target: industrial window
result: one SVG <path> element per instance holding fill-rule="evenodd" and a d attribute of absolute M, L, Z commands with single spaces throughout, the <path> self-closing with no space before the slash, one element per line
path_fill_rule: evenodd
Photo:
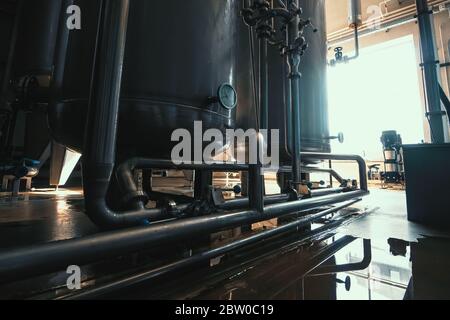
<path fill-rule="evenodd" d="M 424 139 L 424 114 L 420 92 L 420 84 L 415 44 L 412 35 L 363 49 L 359 58 L 347 64 L 342 64 L 335 67 L 329 67 L 328 79 L 329 83 L 330 124 L 331 132 L 344 132 L 346 140 L 343 145 L 333 143 L 333 151 L 339 153 L 357 153 L 363 156 L 368 160 L 377 161 L 382 160 L 382 147 L 380 141 L 381 133 L 386 130 L 397 130 L 406 144 L 419 143 Z"/>

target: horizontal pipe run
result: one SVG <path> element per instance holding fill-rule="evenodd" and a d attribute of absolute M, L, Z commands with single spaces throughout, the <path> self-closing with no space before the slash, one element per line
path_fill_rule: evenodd
<path fill-rule="evenodd" d="M 302 170 L 305 173 L 325 173 L 330 174 L 341 184 L 345 182 L 345 179 L 340 176 L 334 169 L 329 169 L 310 167 L 303 167 Z"/>
<path fill-rule="evenodd" d="M 359 198 L 365 197 L 369 193 L 366 191 L 353 191 L 346 193 L 340 194 L 302 200 L 283 203 L 273 205 L 266 207 L 264 211 L 264 215 L 270 219 L 277 218 L 284 215 L 293 213 L 298 212 L 310 210 L 347 201 Z M 265 219 L 261 221 L 268 220 L 264 218 Z"/>
<path fill-rule="evenodd" d="M 311 190 L 311 196 L 314 197 L 327 196 L 325 195 L 338 194 L 343 192 L 348 188 L 344 188 L 340 187 L 341 188 L 325 188 L 321 189 Z"/>
<path fill-rule="evenodd" d="M 219 215 L 213 215 L 179 220 L 142 227 L 118 230 L 81 238 L 49 243 L 6 252 L 0 254 L 0 283 L 8 282 L 61 270 L 70 265 L 84 265 L 96 261 L 120 255 L 147 249 L 153 246 L 159 246 L 178 241 L 190 239 L 195 235 L 202 235 L 230 229 L 244 225 L 261 222 L 297 212 L 302 212 L 352 200 L 366 196 L 368 193 L 364 191 L 357 191 L 337 195 L 315 198 L 268 206 L 264 210 L 264 214 L 251 210 Z"/>
<path fill-rule="evenodd" d="M 361 157 L 356 155 L 342 155 L 330 154 L 308 153 L 302 153 L 302 156 L 305 161 L 310 160 L 318 160 L 323 161 L 327 160 L 342 161 L 353 161 L 357 162 L 359 170 L 360 184 L 360 189 L 364 191 L 368 191 L 367 173 L 365 160 Z"/>
<path fill-rule="evenodd" d="M 210 171 L 248 171 L 250 166 L 243 164 L 213 164 L 209 165 L 201 164 L 184 164 L 178 165 L 169 160 L 150 159 L 140 158 L 134 158 L 125 162 L 117 168 L 117 175 L 122 185 L 131 185 L 129 173 L 136 169 L 152 168 L 165 169 L 192 170 L 204 169 L 206 165 Z M 361 157 L 352 155 L 339 155 L 311 153 L 301 153 L 307 160 L 340 160 L 355 161 L 359 164 L 359 169 L 361 189 L 364 191 L 368 191 L 365 161 Z M 138 207 L 137 210 L 126 212 L 119 216 L 128 221 L 137 221 L 147 219 L 151 221 L 159 220 L 152 217 L 168 216 L 167 210 L 160 208 L 152 209 L 153 211 L 143 208 Z M 249 206 L 249 201 L 246 197 L 245 199 L 237 199 L 228 201 L 218 206 L 219 209 L 226 210 L 245 208 Z M 278 195 L 265 197 L 264 204 L 267 205 L 290 200 L 292 198 L 288 195 Z M 336 189 L 313 191 L 311 196 L 316 197 L 342 192 L 344 190 Z M 134 198 L 139 201 L 141 195 L 132 192 L 126 196 L 130 199 Z M 102 206 L 99 210 L 106 210 L 106 206 Z M 322 172 L 321 169 L 311 169 L 312 170 Z M 99 204 L 104 203 L 100 200 Z M 328 172 L 327 168 L 324 172 Z"/>
<path fill-rule="evenodd" d="M 242 208 L 248 208 L 249 206 L 249 198 L 238 198 L 230 200 L 228 200 L 221 204 L 215 206 L 219 209 L 224 210 L 234 210 Z M 292 200 L 291 196 L 287 194 L 281 194 L 277 195 L 273 195 L 265 196 L 264 199 L 264 203 L 265 205 L 269 205 Z"/>
<path fill-rule="evenodd" d="M 236 241 L 221 247 L 183 259 L 168 265 L 128 277 L 124 279 L 108 284 L 91 289 L 69 297 L 69 299 L 91 299 L 135 286 L 169 273 L 177 271 L 217 257 L 239 249 L 243 248 L 296 229 L 304 227 L 322 218 L 344 209 L 360 201 L 356 200 L 341 205 L 298 220 L 294 222 L 269 230 L 257 234 L 241 240 Z M 308 239 L 313 235 L 307 233 L 300 241 Z"/>
<path fill-rule="evenodd" d="M 198 164 L 193 163 L 191 164 L 176 164 L 169 160 L 150 159 L 140 158 L 134 158 L 125 162 L 123 165 L 130 167 L 128 168 L 141 169 L 151 168 L 158 169 L 165 169 L 188 170 L 204 170 L 206 169 L 210 171 L 236 172 L 249 170 L 249 166 L 245 164 L 229 163 L 205 164 L 206 163 Z"/>
<path fill-rule="evenodd" d="M 138 158 L 133 158 L 126 161 L 120 166 L 124 166 L 128 168 L 139 169 L 153 168 L 158 169 L 192 170 L 204 170 L 228 172 L 249 171 L 249 165 L 236 163 L 197 164 L 193 163 L 181 164 L 176 164 L 169 160 Z M 302 157 L 305 157 L 305 160 L 318 160 L 322 161 L 329 160 L 354 161 L 359 164 L 363 163 L 365 167 L 364 159 L 358 156 L 352 155 L 343 155 L 320 153 L 301 153 Z M 302 167 L 303 170 L 312 170 L 315 172 L 325 172 L 330 173 L 330 169 L 313 168 L 307 167 Z M 284 167 L 281 169 L 288 169 L 288 167 Z M 293 169 L 289 167 L 289 172 Z"/>
<path fill-rule="evenodd" d="M 225 201 L 225 202 L 215 206 L 221 210 L 233 210 L 245 208 L 248 208 L 249 204 L 249 199 L 244 197 L 242 198 L 237 198 L 230 200 Z M 270 205 L 283 202 L 292 201 L 292 195 L 286 194 L 279 194 L 275 195 L 269 195 L 264 197 L 264 205 Z M 325 188 L 323 189 L 311 190 L 311 196 L 313 197 L 328 196 L 326 195 L 336 194 L 344 192 L 347 188 Z"/>

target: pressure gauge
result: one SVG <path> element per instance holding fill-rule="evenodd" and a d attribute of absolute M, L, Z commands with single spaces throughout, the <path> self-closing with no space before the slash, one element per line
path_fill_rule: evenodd
<path fill-rule="evenodd" d="M 218 92 L 218 99 L 220 104 L 225 108 L 230 110 L 235 108 L 236 107 L 238 98 L 237 93 L 233 86 L 229 84 L 224 84 L 219 87 Z"/>

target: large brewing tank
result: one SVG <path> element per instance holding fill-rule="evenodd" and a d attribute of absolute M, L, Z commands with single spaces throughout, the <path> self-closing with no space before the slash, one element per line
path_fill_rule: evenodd
<path fill-rule="evenodd" d="M 301 108 L 301 139 L 303 152 L 314 152 L 327 153 L 331 152 L 328 111 L 327 90 L 327 46 L 325 9 L 325 0 L 300 0 L 300 5 L 303 10 L 303 18 L 311 19 L 315 28 L 307 28 L 304 35 L 308 42 L 309 46 L 302 58 L 300 69 L 302 76 L 300 84 Z M 286 123 L 286 107 L 287 101 L 286 96 L 289 92 L 288 69 L 286 60 L 281 57 L 276 47 L 269 46 L 269 85 L 270 89 L 269 96 L 270 101 L 269 110 L 270 114 L 269 123 L 270 129 L 280 129 L 280 159 L 283 164 L 290 164 L 291 159 L 288 147 L 288 139 Z"/>
<path fill-rule="evenodd" d="M 118 138 L 118 153 L 121 158 L 140 156 L 159 158 L 170 158 L 171 151 L 176 142 L 171 142 L 172 132 L 177 129 L 187 129 L 192 132 L 194 121 L 203 121 L 203 130 L 210 128 L 222 129 L 234 128 L 237 108 L 248 107 L 249 103 L 242 100 L 251 97 L 251 87 L 239 78 L 241 74 L 249 74 L 248 46 L 243 45 L 249 34 L 240 32 L 244 27 L 240 14 L 242 6 L 241 0 L 163 0 L 159 1 L 133 0 L 130 4 L 130 8 L 126 50 L 124 62 Z M 99 1 L 83 0 L 74 2 L 80 6 L 83 18 L 81 30 L 62 31 L 65 54 L 60 54 L 59 70 L 64 70 L 54 83 L 59 97 L 49 109 L 49 122 L 54 138 L 60 143 L 72 149 L 82 152 L 95 45 L 98 26 Z M 227 109 L 218 103 L 212 103 L 211 97 L 216 97 L 218 89 L 222 84 L 232 84 L 240 97 L 236 108 Z"/>

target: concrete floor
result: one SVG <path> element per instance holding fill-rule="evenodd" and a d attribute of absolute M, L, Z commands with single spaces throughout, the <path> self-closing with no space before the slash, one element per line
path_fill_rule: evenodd
<path fill-rule="evenodd" d="M 64 240 L 89 235 L 99 231 L 95 226 L 86 216 L 83 211 L 83 200 L 81 192 L 66 190 L 60 190 L 56 192 L 52 190 L 23 194 L 19 197 L 11 198 L 10 194 L 4 193 L 0 194 L 0 250 L 3 249 L 25 246 L 54 241 Z"/>
<path fill-rule="evenodd" d="M 370 239 L 372 243 L 372 264 L 367 270 L 345 273 L 317 280 L 326 283 L 323 288 L 333 290 L 332 294 L 328 292 L 318 298 L 349 299 L 403 299 L 410 294 L 411 282 L 416 287 L 415 296 L 445 298 L 449 298 L 450 280 L 446 270 L 450 267 L 450 244 L 448 240 L 450 233 L 427 228 L 407 221 L 406 196 L 404 191 L 373 189 L 370 196 L 356 206 L 360 209 L 367 209 L 369 213 L 353 223 L 338 230 L 337 238 L 348 235 L 363 239 Z M 93 234 L 99 231 L 83 213 L 82 192 L 63 190 L 56 192 L 49 190 L 24 195 L 18 198 L 10 198 L 7 194 L 0 195 L 0 251 L 28 245 L 73 238 Z M 242 274 L 238 289 L 234 287 L 235 282 L 218 284 L 216 292 L 201 292 L 194 298 L 229 298 L 228 293 L 232 287 L 233 297 L 264 298 L 261 291 L 252 291 L 252 285 L 259 285 L 264 280 L 254 275 Z M 362 260 L 362 241 L 359 240 L 341 251 L 335 258 L 338 264 L 353 263 Z M 292 265 L 293 261 L 300 261 L 298 257 L 284 259 L 286 266 L 280 266 L 280 270 Z M 316 288 L 317 284 L 299 276 L 307 293 L 308 284 Z M 14 289 L 0 287 L 0 298 L 9 291 Z M 267 274 L 267 270 L 259 271 L 255 268 L 259 275 Z M 430 270 L 434 270 L 435 279 L 429 277 Z M 351 283 L 350 289 L 343 285 L 346 281 Z M 248 295 L 252 292 L 259 292 L 260 296 Z M 287 298 L 298 298 L 298 296 L 289 294 Z M 90 276 L 95 278 L 95 273 L 91 272 Z M 29 284 L 25 283 L 21 285 L 26 288 Z M 433 265 L 428 264 L 433 260 Z"/>
<path fill-rule="evenodd" d="M 380 188 L 378 189 L 371 189 L 371 195 L 363 200 L 357 207 L 362 208 L 366 207 L 371 211 L 368 215 L 352 224 L 341 230 L 342 233 L 368 239 L 385 239 L 392 238 L 401 239 L 405 241 L 412 242 L 416 241 L 424 236 L 450 236 L 450 232 L 441 231 L 414 223 L 408 221 L 407 215 L 406 192 L 397 190 L 385 190 Z"/>
<path fill-rule="evenodd" d="M 436 229 L 410 222 L 407 218 L 407 211 L 406 196 L 405 191 L 376 189 L 371 189 L 371 195 L 358 205 L 361 208 L 368 208 L 372 211 L 367 215 L 351 224 L 339 229 L 340 234 L 350 235 L 360 238 L 370 239 L 372 244 L 372 262 L 369 268 L 362 271 L 338 274 L 339 278 L 350 280 L 352 285 L 350 290 L 344 289 L 342 285 L 337 287 L 337 299 L 379 300 L 422 299 L 450 299 L 450 278 L 447 271 L 450 263 L 450 232 Z M 336 257 L 338 263 L 348 263 L 361 260 L 362 256 L 360 244 L 353 244 L 340 252 Z"/>

